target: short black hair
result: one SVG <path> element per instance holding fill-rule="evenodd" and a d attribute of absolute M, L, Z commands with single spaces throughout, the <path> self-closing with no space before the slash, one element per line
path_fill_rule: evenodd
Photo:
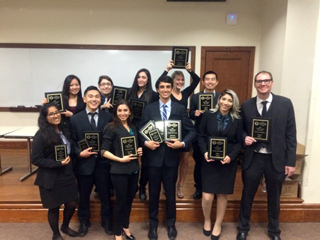
<path fill-rule="evenodd" d="M 103 81 L 102 80 L 106 79 L 107 80 L 111 83 L 112 86 L 114 86 L 112 79 L 108 76 L 107 75 L 104 75 L 100 76 L 98 81 L 98 85 L 101 85 L 99 84 Z"/>
<path fill-rule="evenodd" d="M 202 79 L 205 80 L 206 75 L 210 74 L 214 74 L 216 76 L 216 80 L 218 80 L 218 76 L 216 72 L 212 71 L 208 71 L 206 72 L 205 72 Z"/>
<path fill-rule="evenodd" d="M 156 89 L 158 89 L 161 82 L 170 83 L 172 88 L 173 88 L 173 81 L 171 77 L 169 76 L 164 75 L 160 77 L 157 81 L 155 85 Z"/>
<path fill-rule="evenodd" d="M 93 90 L 95 90 L 99 92 L 100 95 L 100 93 L 99 89 L 95 86 L 91 85 L 92 86 L 88 86 L 84 92 L 84 94 L 85 96 L 87 92 Z"/>

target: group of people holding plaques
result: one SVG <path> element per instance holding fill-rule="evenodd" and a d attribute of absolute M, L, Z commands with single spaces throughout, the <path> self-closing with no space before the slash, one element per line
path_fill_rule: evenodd
<path fill-rule="evenodd" d="M 222 224 L 227 206 L 227 196 L 233 192 L 240 150 L 244 147 L 244 158 L 242 164 L 243 189 L 238 228 L 237 240 L 245 240 L 248 233 L 252 204 L 262 176 L 265 175 L 268 197 L 268 233 L 271 239 L 280 240 L 279 220 L 281 187 L 286 176 L 291 176 L 295 169 L 296 131 L 293 106 L 289 99 L 272 94 L 273 78 L 271 72 L 261 71 L 255 76 L 254 85 L 257 91 L 257 96 L 244 102 L 241 107 L 236 93 L 230 89 L 225 89 L 219 94 L 215 89 L 219 82 L 217 72 L 207 71 L 200 80 L 187 61 L 188 49 L 174 48 L 172 59 L 167 65 L 165 70 L 155 83 L 156 92 L 152 90 L 151 74 L 145 67 L 137 72 L 131 88 L 118 87 L 107 74 L 98 79 L 98 87 L 90 86 L 86 88 L 82 97 L 80 79 L 70 74 L 65 80 L 62 92 L 46 93 L 38 120 L 39 129 L 34 138 L 32 156 L 32 163 L 39 167 L 35 183 L 39 187 L 41 200 L 44 207 L 48 209 L 48 221 L 53 233 L 53 240 L 62 240 L 61 232 L 72 237 L 85 237 L 90 226 L 90 195 L 95 185 L 101 204 L 101 226 L 107 234 L 114 235 L 114 239 L 136 239 L 129 229 L 129 222 L 132 203 L 137 190 L 142 201 L 147 200 L 146 187 L 148 182 L 149 204 L 149 224 L 148 239 L 158 240 L 158 223 L 159 202 L 162 186 L 166 199 L 166 222 L 168 239 L 175 240 L 178 234 L 175 224 L 176 220 L 176 195 L 179 199 L 184 197 L 183 187 L 188 167 L 189 152 L 192 146 L 195 163 L 194 176 L 195 186 L 194 199 L 202 198 L 201 203 L 204 217 L 203 234 L 214 240 L 221 238 Z M 174 71 L 171 77 L 167 75 L 171 68 L 185 68 L 194 81 L 184 89 L 184 76 L 182 71 Z M 75 231 L 69 228 L 69 222 L 78 204 L 79 230 Z M 189 115 L 187 111 L 188 99 L 201 80 L 204 90 L 192 96 Z M 116 203 L 113 210 L 110 199 L 110 186 L 114 188 Z M 214 198 L 217 202 L 215 221 L 213 225 L 211 211 Z M 63 222 L 59 231 L 59 208 L 64 205 Z"/>

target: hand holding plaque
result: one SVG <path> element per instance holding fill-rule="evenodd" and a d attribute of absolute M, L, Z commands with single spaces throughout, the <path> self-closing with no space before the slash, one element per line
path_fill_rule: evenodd
<path fill-rule="evenodd" d="M 133 156 L 137 156 L 137 148 L 135 136 L 132 136 L 128 137 L 123 137 L 120 139 L 121 143 L 122 153 L 123 156 L 127 156 L 132 154 Z"/>
<path fill-rule="evenodd" d="M 170 139 L 175 139 L 179 141 L 181 141 L 181 121 L 179 120 L 165 120 L 164 123 L 165 128 L 164 131 L 164 140 L 166 141 L 170 141 Z"/>
<path fill-rule="evenodd" d="M 226 156 L 227 138 L 217 137 L 210 137 L 209 140 L 209 149 L 208 158 L 210 159 L 214 159 L 223 160 L 225 157 Z"/>
<path fill-rule="evenodd" d="M 214 98 L 213 94 L 199 94 L 199 110 L 204 112 L 205 111 L 206 111 L 213 108 L 214 107 L 213 104 L 213 98 Z"/>
<path fill-rule="evenodd" d="M 88 147 L 92 147 L 92 152 L 100 152 L 100 136 L 99 132 L 85 132 L 85 140 L 86 140 L 88 145 L 90 146 Z"/>
<path fill-rule="evenodd" d="M 267 118 L 263 118 L 257 117 L 252 119 L 252 133 L 251 137 L 255 138 L 258 142 L 269 142 L 269 138 L 270 120 L 272 119 Z"/>
<path fill-rule="evenodd" d="M 59 111 L 64 111 L 64 107 L 63 102 L 62 92 L 47 92 L 49 93 L 45 93 L 45 96 L 48 100 L 48 102 L 54 103 Z"/>
<path fill-rule="evenodd" d="M 81 151 L 83 151 L 87 149 L 88 147 L 89 149 L 88 141 L 87 143 L 86 139 L 84 139 L 79 141 L 78 140 L 78 145 Z"/>
<path fill-rule="evenodd" d="M 67 150 L 66 145 L 62 144 L 64 145 L 56 145 L 54 146 L 55 150 L 55 160 L 58 161 L 64 161 L 67 157 Z"/>
<path fill-rule="evenodd" d="M 172 53 L 173 67 L 174 68 L 185 68 L 186 65 L 188 61 L 189 53 L 189 48 L 185 47 L 173 47 Z"/>

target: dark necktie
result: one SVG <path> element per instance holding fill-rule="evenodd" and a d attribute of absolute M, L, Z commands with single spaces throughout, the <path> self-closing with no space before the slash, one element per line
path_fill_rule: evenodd
<path fill-rule="evenodd" d="M 166 112 L 167 105 L 163 105 L 162 108 L 163 106 L 163 111 L 162 116 L 163 114 L 162 118 L 163 120 L 167 120 L 167 110 Z"/>
<path fill-rule="evenodd" d="M 266 104 L 267 106 L 267 101 L 262 101 L 261 103 L 263 104 L 262 115 L 262 117 L 265 117 L 267 113 L 267 109 Z"/>
<path fill-rule="evenodd" d="M 222 116 L 219 127 L 218 131 L 219 133 L 219 135 L 221 135 L 224 129 L 225 116 Z"/>
<path fill-rule="evenodd" d="M 93 113 L 89 112 L 89 114 L 91 117 L 91 122 L 90 120 L 91 126 L 94 128 L 92 129 L 96 129 L 96 123 L 94 118 L 95 114 L 98 114 L 95 112 Z"/>

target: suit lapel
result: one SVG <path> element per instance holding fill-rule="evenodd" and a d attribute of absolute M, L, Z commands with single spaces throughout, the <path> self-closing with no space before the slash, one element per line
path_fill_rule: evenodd
<path fill-rule="evenodd" d="M 91 124 L 90 124 L 88 116 L 86 110 L 83 110 L 81 113 L 81 122 L 85 125 L 85 129 L 92 129 Z"/>

